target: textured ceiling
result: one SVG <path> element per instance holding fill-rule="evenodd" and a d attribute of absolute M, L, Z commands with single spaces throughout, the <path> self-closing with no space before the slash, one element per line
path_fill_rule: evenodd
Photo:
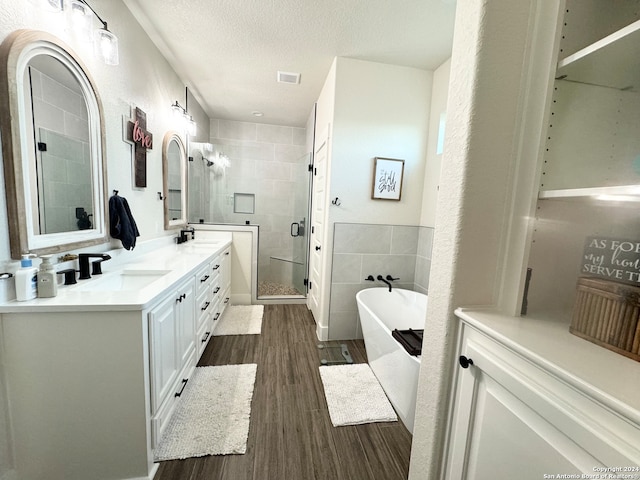
<path fill-rule="evenodd" d="M 340 56 L 433 70 L 450 57 L 456 0 L 129 0 L 123 0 L 211 117 L 216 118 L 294 126 L 304 126 L 321 89 L 334 57 Z M 301 73 L 301 83 L 297 85 L 276 83 L 277 70 Z M 251 115 L 254 110 L 265 114 L 260 119 Z"/>

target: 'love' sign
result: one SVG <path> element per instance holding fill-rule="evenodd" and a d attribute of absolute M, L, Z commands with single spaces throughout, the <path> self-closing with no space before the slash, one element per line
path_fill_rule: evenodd
<path fill-rule="evenodd" d="M 134 145 L 133 153 L 134 171 L 134 185 L 137 187 L 147 187 L 146 174 L 147 150 L 153 148 L 153 135 L 146 130 L 146 113 L 136 107 L 134 113 L 134 118 L 127 122 L 127 131 L 126 140 L 130 142 Z"/>

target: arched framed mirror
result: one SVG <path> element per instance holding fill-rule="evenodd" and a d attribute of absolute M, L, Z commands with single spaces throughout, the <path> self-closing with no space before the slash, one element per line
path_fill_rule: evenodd
<path fill-rule="evenodd" d="M 67 45 L 48 33 L 30 30 L 18 30 L 7 37 L 0 47 L 0 117 L 11 252 L 12 258 L 19 258 L 22 253 L 53 253 L 106 242 L 108 238 L 106 221 L 104 126 L 101 103 L 94 82 L 82 62 Z"/>
<path fill-rule="evenodd" d="M 162 150 L 163 168 L 164 209 L 165 229 L 178 228 L 187 224 L 186 204 L 187 192 L 187 185 L 186 178 L 187 164 L 186 149 L 181 137 L 177 132 L 171 131 L 166 133 L 164 137 Z"/>

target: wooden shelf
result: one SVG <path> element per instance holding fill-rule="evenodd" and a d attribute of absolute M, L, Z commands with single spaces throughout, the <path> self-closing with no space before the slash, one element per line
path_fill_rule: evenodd
<path fill-rule="evenodd" d="M 539 192 L 539 199 L 548 199 L 593 198 L 603 200 L 616 200 L 616 196 L 621 201 L 636 201 L 640 202 L 640 185 L 626 185 L 622 186 L 579 188 L 548 190 Z"/>
<path fill-rule="evenodd" d="M 640 90 L 640 20 L 633 23 L 573 54 L 559 61 L 557 71 L 558 77 L 563 77 L 567 80 L 627 90 Z"/>

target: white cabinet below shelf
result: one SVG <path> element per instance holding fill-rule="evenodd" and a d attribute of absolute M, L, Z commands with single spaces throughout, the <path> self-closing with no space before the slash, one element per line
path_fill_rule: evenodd
<path fill-rule="evenodd" d="M 549 356 L 531 350 L 533 342 L 527 345 L 515 345 L 514 339 L 503 336 L 511 329 L 518 335 L 522 329 L 535 331 L 537 326 L 532 322 L 518 328 L 511 326 L 496 330 L 495 338 L 491 328 L 480 327 L 479 316 L 463 312 L 458 355 L 473 363 L 464 368 L 462 361 L 455 375 L 448 450 L 444 478 L 451 480 L 495 478 L 544 478 L 545 474 L 595 474 L 598 468 L 640 466 L 640 413 L 633 404 L 610 405 L 597 396 L 598 387 L 583 381 L 578 382 L 574 374 L 564 375 Z M 628 372 L 635 372 L 635 365 L 622 357 L 620 361 Z M 606 352 L 600 352 L 607 362 L 618 361 Z M 584 354 L 589 354 L 593 346 L 585 345 Z M 507 325 L 507 319 L 495 323 Z M 573 342 L 580 347 L 580 338 Z M 605 394 L 602 398 L 612 400 Z"/>

